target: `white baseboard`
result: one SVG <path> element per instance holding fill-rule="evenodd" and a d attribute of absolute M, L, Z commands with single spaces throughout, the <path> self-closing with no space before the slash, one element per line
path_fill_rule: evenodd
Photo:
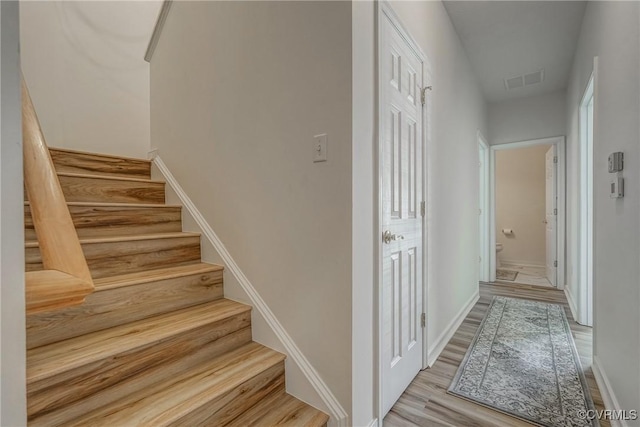
<path fill-rule="evenodd" d="M 448 343 L 473 307 L 479 299 L 479 288 L 471 298 L 461 309 L 451 321 L 440 335 L 429 348 L 427 356 L 427 363 L 430 368 L 435 362 Z"/>
<path fill-rule="evenodd" d="M 569 287 L 565 287 L 564 290 L 565 295 L 567 299 L 570 310 L 574 320 L 577 322 L 579 321 L 578 316 L 576 303 L 574 298 L 571 292 Z"/>
<path fill-rule="evenodd" d="M 159 155 L 157 150 L 153 150 L 149 153 L 154 164 L 163 175 L 167 183 L 177 195 L 183 206 L 195 220 L 202 232 L 203 236 L 211 243 L 222 259 L 226 270 L 230 272 L 238 282 L 250 300 L 253 306 L 261 315 L 282 344 L 288 356 L 297 366 L 327 407 L 333 420 L 332 424 L 341 427 L 346 427 L 348 422 L 348 415 L 337 399 L 279 321 L 241 270 L 224 245 L 192 201 L 177 181 Z"/>
<path fill-rule="evenodd" d="M 598 357 L 593 355 L 592 370 L 601 395 L 606 410 L 618 410 L 622 409 L 607 377 L 605 372 L 602 367 Z M 623 420 L 615 420 L 611 419 L 610 423 L 612 427 L 627 427 L 628 423 Z"/>

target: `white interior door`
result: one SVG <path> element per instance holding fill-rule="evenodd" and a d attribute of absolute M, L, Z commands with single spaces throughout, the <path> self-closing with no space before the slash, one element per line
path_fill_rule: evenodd
<path fill-rule="evenodd" d="M 421 99 L 421 89 L 423 78 L 423 64 L 393 24 L 385 17 L 381 26 L 381 117 L 382 213 L 381 224 L 384 232 L 382 238 L 382 293 L 381 297 L 382 339 L 381 382 L 383 415 L 387 413 L 422 367 L 423 336 L 421 327 L 423 276 L 423 223 L 421 211 L 423 196 L 423 115 Z"/>
<path fill-rule="evenodd" d="M 557 267 L 557 203 L 556 180 L 556 164 L 557 160 L 556 151 L 556 146 L 552 145 L 545 155 L 545 166 L 546 170 L 545 175 L 546 186 L 545 197 L 545 212 L 546 234 L 546 274 L 547 278 L 552 285 L 556 287 Z"/>

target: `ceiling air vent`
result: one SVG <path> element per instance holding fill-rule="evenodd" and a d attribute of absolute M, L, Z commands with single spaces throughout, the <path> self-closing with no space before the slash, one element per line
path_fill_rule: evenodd
<path fill-rule="evenodd" d="M 522 75 L 506 79 L 504 79 L 504 84 L 506 89 L 510 90 L 523 87 L 541 83 L 544 79 L 544 70 L 540 70 L 535 72 Z"/>
<path fill-rule="evenodd" d="M 507 90 L 509 90 L 519 88 L 524 86 L 523 78 L 522 76 L 518 76 L 518 77 L 511 78 L 509 79 L 505 79 L 505 86 Z"/>

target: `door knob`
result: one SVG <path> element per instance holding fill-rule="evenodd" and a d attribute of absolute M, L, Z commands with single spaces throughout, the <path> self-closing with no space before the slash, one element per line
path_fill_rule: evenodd
<path fill-rule="evenodd" d="M 386 230 L 388 231 L 383 232 L 383 242 L 387 244 L 388 244 L 392 241 L 399 240 L 403 240 L 404 236 L 397 234 L 399 235 L 393 234 L 389 231 L 391 230 Z"/>

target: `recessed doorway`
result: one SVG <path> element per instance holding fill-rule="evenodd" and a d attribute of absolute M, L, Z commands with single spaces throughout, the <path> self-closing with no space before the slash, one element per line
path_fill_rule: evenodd
<path fill-rule="evenodd" d="M 500 281 L 550 287 L 564 288 L 565 276 L 565 158 L 564 137 L 557 137 L 490 146 L 489 220 L 488 233 L 491 240 L 489 253 L 490 259 L 489 282 Z"/>

